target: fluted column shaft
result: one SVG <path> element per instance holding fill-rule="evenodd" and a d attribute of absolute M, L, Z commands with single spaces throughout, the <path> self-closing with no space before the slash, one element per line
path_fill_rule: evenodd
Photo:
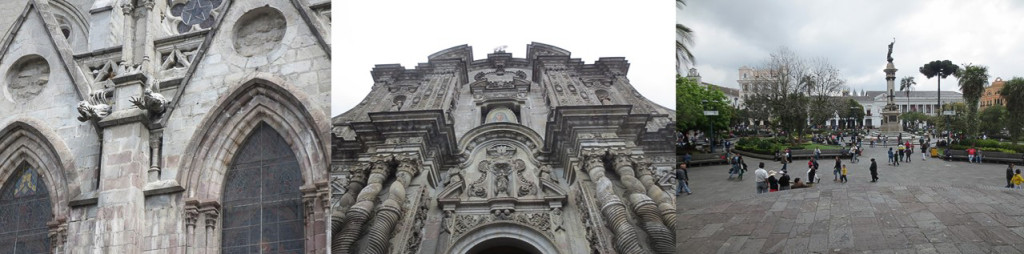
<path fill-rule="evenodd" d="M 626 188 L 626 194 L 628 195 L 634 211 L 640 218 L 643 222 L 642 227 L 647 233 L 650 239 L 651 245 L 657 253 L 666 254 L 675 253 L 674 247 L 675 241 L 674 236 L 672 233 L 660 218 L 656 204 L 646 194 L 646 189 L 642 184 L 640 180 L 635 177 L 635 172 L 632 165 L 632 161 L 627 154 L 619 154 L 615 156 L 614 163 L 615 168 L 620 177 L 620 180 Z"/>
<path fill-rule="evenodd" d="M 377 254 L 383 254 L 387 253 L 392 231 L 402 215 L 403 209 L 401 204 L 405 203 L 406 195 L 406 189 L 412 179 L 419 171 L 418 164 L 416 160 L 412 158 L 404 158 L 399 161 L 398 171 L 396 177 L 396 181 L 390 186 L 388 197 L 382 204 L 368 231 L 367 235 L 366 248 L 360 253 Z"/>
<path fill-rule="evenodd" d="M 374 207 L 378 194 L 382 188 L 383 181 L 387 178 L 389 171 L 388 166 L 384 160 L 374 162 L 372 171 L 368 179 L 368 184 L 360 191 L 355 204 L 347 210 L 343 221 L 341 224 L 342 228 L 340 232 L 337 236 L 337 244 L 332 246 L 332 253 L 345 254 L 353 253 L 352 248 L 369 216 Z"/>
<path fill-rule="evenodd" d="M 612 189 L 612 182 L 604 175 L 605 168 L 600 154 L 587 154 L 585 158 L 586 163 L 585 167 L 591 179 L 595 184 L 595 194 L 601 208 L 602 213 L 608 222 L 615 236 L 614 243 L 616 250 L 620 253 L 651 253 L 651 251 L 643 248 L 639 241 L 636 230 L 628 221 L 626 211 L 626 207 Z"/>

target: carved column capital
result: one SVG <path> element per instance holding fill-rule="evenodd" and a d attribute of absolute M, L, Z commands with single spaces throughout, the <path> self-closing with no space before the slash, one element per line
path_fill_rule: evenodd
<path fill-rule="evenodd" d="M 129 0 L 125 0 L 120 6 L 122 10 L 122 13 L 126 16 L 130 16 L 131 13 L 134 9 L 134 5 Z"/>
<path fill-rule="evenodd" d="M 208 230 L 215 230 L 219 218 L 220 208 L 221 208 L 219 202 L 213 201 L 207 201 L 209 202 L 204 202 L 200 204 L 199 212 L 205 215 L 205 225 Z"/>
<path fill-rule="evenodd" d="M 321 208 L 325 210 L 325 215 L 330 208 L 331 197 L 330 189 L 330 185 L 328 181 L 321 181 L 316 183 L 315 184 L 317 190 L 316 194 L 321 204 Z"/>
<path fill-rule="evenodd" d="M 302 200 L 305 213 L 307 218 L 311 218 L 315 211 L 315 206 L 318 196 L 318 189 L 314 186 L 306 186 L 300 189 L 302 195 Z"/>
<path fill-rule="evenodd" d="M 54 220 L 46 223 L 49 229 L 48 235 L 50 239 L 51 243 L 51 247 L 54 252 L 60 253 L 64 251 L 64 246 L 67 240 L 67 222 L 66 217 L 61 216 L 54 218 Z"/>
<path fill-rule="evenodd" d="M 185 200 L 184 215 L 185 222 L 187 229 L 194 229 L 199 215 L 199 201 L 194 199 Z"/>

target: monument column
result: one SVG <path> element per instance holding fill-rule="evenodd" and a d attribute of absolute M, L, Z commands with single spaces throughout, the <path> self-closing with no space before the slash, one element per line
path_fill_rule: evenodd
<path fill-rule="evenodd" d="M 887 103 L 881 112 L 883 120 L 881 127 L 880 132 L 894 135 L 897 133 L 902 132 L 902 128 L 899 121 L 900 108 L 894 103 L 895 93 L 895 85 L 894 83 L 896 78 L 895 74 L 897 70 L 894 66 L 892 54 L 893 43 L 889 44 L 889 52 L 887 58 L 888 62 L 885 69 L 883 70 L 886 74 L 885 78 L 887 83 L 888 95 Z"/>

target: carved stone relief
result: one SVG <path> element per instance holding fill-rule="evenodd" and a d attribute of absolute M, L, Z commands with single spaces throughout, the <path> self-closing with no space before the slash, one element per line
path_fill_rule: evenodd
<path fill-rule="evenodd" d="M 15 63 L 7 73 L 10 73 L 7 80 L 9 92 L 16 101 L 26 101 L 33 98 L 41 92 L 44 87 L 48 84 L 50 71 L 49 65 L 45 59 L 36 55 L 30 55 L 22 58 Z"/>
<path fill-rule="evenodd" d="M 486 161 L 481 161 L 477 167 L 477 170 L 482 173 L 479 178 L 475 181 L 473 183 L 470 187 L 469 194 L 470 197 L 476 197 L 487 198 L 486 185 L 485 181 L 487 177 L 487 170 L 490 166 L 490 162 Z"/>
<path fill-rule="evenodd" d="M 521 197 L 524 196 L 536 194 L 537 190 L 535 184 L 529 180 L 525 178 L 524 173 L 526 169 L 525 162 L 521 159 L 517 159 L 514 164 L 518 177 L 519 181 L 518 195 Z"/>
<path fill-rule="evenodd" d="M 248 57 L 267 53 L 280 45 L 285 33 L 287 23 L 282 13 L 279 11 L 270 7 L 262 7 L 250 11 L 244 14 L 235 25 L 234 30 L 233 44 L 238 54 Z"/>

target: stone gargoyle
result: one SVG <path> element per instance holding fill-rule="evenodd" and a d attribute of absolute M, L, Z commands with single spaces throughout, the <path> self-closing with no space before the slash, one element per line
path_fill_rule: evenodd
<path fill-rule="evenodd" d="M 98 120 L 109 115 L 111 111 L 111 107 L 109 105 L 100 103 L 92 104 L 87 101 L 81 101 L 78 106 L 77 109 L 80 115 L 77 119 L 83 122 L 89 120 Z"/>
<path fill-rule="evenodd" d="M 143 95 L 139 97 L 131 97 L 130 102 L 134 104 L 137 108 L 149 111 L 153 115 L 159 115 L 165 112 L 169 100 L 164 98 L 161 94 L 153 92 L 149 89 L 146 89 Z"/>

